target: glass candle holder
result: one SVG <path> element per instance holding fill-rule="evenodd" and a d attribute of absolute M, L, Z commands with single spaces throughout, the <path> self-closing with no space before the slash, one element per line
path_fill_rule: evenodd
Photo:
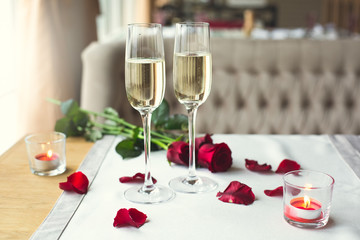
<path fill-rule="evenodd" d="M 63 133 L 55 132 L 51 132 L 47 133 L 38 133 L 30 135 L 25 138 L 26 147 L 31 173 L 42 176 L 53 176 L 58 175 L 62 173 L 66 170 L 66 160 L 65 147 L 66 137 Z"/>
<path fill-rule="evenodd" d="M 329 219 L 334 181 L 334 179 L 329 175 L 321 172 L 304 170 L 299 170 L 286 173 L 283 178 L 284 184 L 284 194 L 283 198 L 284 216 L 285 220 L 290 224 L 297 227 L 306 228 L 320 228 L 326 225 Z"/>

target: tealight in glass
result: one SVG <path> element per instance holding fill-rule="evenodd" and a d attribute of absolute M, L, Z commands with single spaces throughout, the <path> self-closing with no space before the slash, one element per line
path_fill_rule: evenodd
<path fill-rule="evenodd" d="M 314 171 L 302 170 L 287 172 L 283 177 L 284 183 L 284 194 L 283 198 L 284 216 L 285 220 L 290 224 L 297 227 L 306 228 L 320 228 L 326 225 L 329 219 L 334 181 L 334 180 L 330 175 L 323 173 Z"/>
<path fill-rule="evenodd" d="M 58 175 L 62 173 L 66 170 L 66 158 L 65 147 L 66 137 L 63 133 L 57 132 L 50 132 L 46 133 L 38 133 L 27 136 L 25 140 L 27 151 L 28 158 L 31 172 L 34 174 L 42 176 L 53 176 Z"/>

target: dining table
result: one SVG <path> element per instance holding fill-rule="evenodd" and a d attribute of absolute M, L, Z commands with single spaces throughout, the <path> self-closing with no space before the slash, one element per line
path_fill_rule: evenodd
<path fill-rule="evenodd" d="M 64 174 L 54 177 L 42 177 L 34 175 L 29 170 L 24 142 L 21 141 L 0 157 L 0 239 L 24 239 L 29 238 L 33 240 L 60 239 L 178 239 L 296 239 L 356 240 L 360 239 L 360 135 L 270 135 L 248 134 L 213 134 L 212 138 L 214 143 L 226 143 L 231 151 L 232 165 L 226 172 L 211 172 L 206 168 L 197 167 L 197 174 L 211 178 L 219 184 L 212 192 L 192 194 L 176 192 L 176 196 L 172 200 L 157 204 L 141 204 L 128 201 L 124 196 L 124 191 L 137 184 L 141 187 L 141 183 L 122 183 L 118 180 L 124 176 L 132 176 L 139 172 L 144 172 L 144 153 L 137 157 L 123 159 L 116 151 L 117 144 L 125 138 L 118 136 L 106 136 L 94 143 L 87 142 L 81 138 L 68 138 L 66 144 L 67 170 Z M 283 185 L 283 175 L 274 171 L 284 159 L 296 161 L 303 169 L 323 172 L 333 177 L 335 181 L 329 221 L 325 227 L 317 229 L 298 228 L 289 224 L 284 219 L 283 200 L 281 196 L 268 197 L 263 191 L 276 188 Z M 167 162 L 166 150 L 151 152 L 151 172 L 158 184 L 168 186 L 168 182 L 175 177 L 187 174 L 188 167 Z M 232 181 L 238 181 L 250 187 L 255 196 L 255 201 L 248 205 L 225 202 L 219 200 L 217 193 L 223 192 Z M 148 216 L 145 224 L 138 228 L 131 226 L 114 227 L 113 223 L 118 210 L 123 208 L 127 209 L 135 208 Z M 62 191 L 59 187 L 59 182 L 63 182 L 75 171 L 82 171 L 89 180 L 88 192 L 84 194 L 68 191 Z M 262 164 L 272 165 L 272 171 L 261 173 L 248 170 L 245 165 L 245 159 L 255 160 Z"/>
<path fill-rule="evenodd" d="M 0 156 L 0 239 L 18 240 L 29 239 L 44 220 L 51 210 L 59 197 L 63 192 L 58 186 L 60 182 L 66 181 L 68 175 L 76 171 L 80 164 L 94 144 L 93 142 L 89 142 L 80 137 L 68 137 L 66 141 L 67 170 L 61 175 L 49 177 L 38 176 L 31 173 L 28 160 L 24 138 L 22 138 L 9 149 Z"/>

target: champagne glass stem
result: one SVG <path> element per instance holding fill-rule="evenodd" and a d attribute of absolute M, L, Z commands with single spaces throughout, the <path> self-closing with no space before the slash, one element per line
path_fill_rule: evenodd
<path fill-rule="evenodd" d="M 197 107 L 188 107 L 187 110 L 188 114 L 189 132 L 189 172 L 186 181 L 190 184 L 195 184 L 198 180 L 198 178 L 196 174 L 196 170 L 195 151 L 195 133 L 196 135 L 195 126 L 197 110 Z"/>
<path fill-rule="evenodd" d="M 144 134 L 144 143 L 145 163 L 145 177 L 144 184 L 142 188 L 142 191 L 146 193 L 150 193 L 155 187 L 152 179 L 151 172 L 150 152 L 151 150 L 150 128 L 152 112 L 142 112 L 141 115 L 142 120 L 143 124 Z"/>

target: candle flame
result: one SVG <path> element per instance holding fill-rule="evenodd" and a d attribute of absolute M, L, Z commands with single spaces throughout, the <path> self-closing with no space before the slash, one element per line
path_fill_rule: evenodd
<path fill-rule="evenodd" d="M 305 195 L 304 198 L 304 208 L 309 208 L 311 203 L 311 202 L 309 197 Z"/>
<path fill-rule="evenodd" d="M 53 154 L 52 150 L 48 150 L 47 155 L 48 158 L 51 158 Z"/>

